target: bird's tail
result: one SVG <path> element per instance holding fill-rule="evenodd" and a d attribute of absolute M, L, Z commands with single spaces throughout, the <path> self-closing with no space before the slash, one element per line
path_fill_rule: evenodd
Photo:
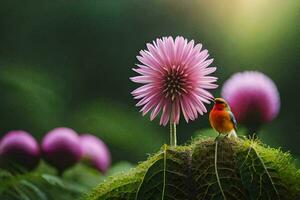
<path fill-rule="evenodd" d="M 231 129 L 233 130 L 231 131 L 230 132 L 228 135 L 229 138 L 237 138 L 238 137 L 236 132 L 235 129 Z"/>

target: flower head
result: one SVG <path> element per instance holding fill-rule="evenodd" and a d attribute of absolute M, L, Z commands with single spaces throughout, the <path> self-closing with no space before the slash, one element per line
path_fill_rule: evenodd
<path fill-rule="evenodd" d="M 105 143 L 97 137 L 93 135 L 89 134 L 84 134 L 80 136 L 80 139 L 83 152 L 83 159 L 90 165 L 94 167 L 98 170 L 103 173 L 105 173 L 109 167 L 111 162 L 111 158 L 109 150 Z"/>
<path fill-rule="evenodd" d="M 215 89 L 218 85 L 214 84 L 218 78 L 208 75 L 216 70 L 216 67 L 208 67 L 214 59 L 207 59 L 209 55 L 207 50 L 201 50 L 202 44 L 194 44 L 193 39 L 189 42 L 182 37 L 176 37 L 175 40 L 171 37 L 163 37 L 162 39 L 158 39 L 152 43 L 147 43 L 147 50 L 142 50 L 137 58 L 142 64 L 136 64 L 137 68 L 133 70 L 141 75 L 130 78 L 133 82 L 145 84 L 132 92 L 135 99 L 140 99 L 136 106 L 142 106 L 141 112 L 145 115 L 151 110 L 150 120 L 153 120 L 161 112 L 160 124 L 165 125 L 170 121 L 177 124 L 179 123 L 180 113 L 182 112 L 186 121 L 197 119 L 199 113 L 202 114 L 208 111 L 203 103 L 209 103 L 213 97 L 206 89 Z"/>
<path fill-rule="evenodd" d="M 234 74 L 231 78 L 226 81 L 222 89 L 222 95 L 228 102 L 238 122 L 246 125 L 251 128 L 258 128 L 261 124 L 272 121 L 277 115 L 279 111 L 280 105 L 280 100 L 279 93 L 276 86 L 272 80 L 264 74 L 260 72 L 254 71 L 247 71 L 243 72 Z"/>
<path fill-rule="evenodd" d="M 40 159 L 40 151 L 39 146 L 36 140 L 28 133 L 24 131 L 20 130 L 15 130 L 7 133 L 2 139 L 0 143 L 0 159 L 1 157 L 0 166 L 9 169 L 15 169 L 15 165 L 17 167 L 21 167 L 21 169 L 31 170 L 35 168 L 38 164 Z"/>
<path fill-rule="evenodd" d="M 41 146 L 44 159 L 51 165 L 53 166 L 61 173 L 66 169 L 76 164 L 80 159 L 82 155 L 82 151 L 78 134 L 74 130 L 67 128 L 62 127 L 60 128 L 56 128 L 52 130 L 43 138 Z"/>

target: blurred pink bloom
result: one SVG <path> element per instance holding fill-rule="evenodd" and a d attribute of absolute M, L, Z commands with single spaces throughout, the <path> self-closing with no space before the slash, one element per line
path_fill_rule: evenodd
<path fill-rule="evenodd" d="M 41 146 L 43 157 L 47 163 L 51 165 L 57 169 L 61 173 L 68 168 L 76 164 L 80 160 L 82 155 L 82 151 L 80 143 L 80 139 L 77 133 L 72 129 L 64 127 L 60 127 L 52 130 L 45 135 L 42 141 Z"/>
<path fill-rule="evenodd" d="M 83 152 L 83 156 L 82 158 L 89 164 L 94 167 L 98 170 L 103 173 L 106 173 L 111 163 L 111 157 L 110 152 L 108 148 L 104 142 L 99 138 L 93 135 L 89 134 L 84 134 L 80 136 L 81 145 Z"/>
<path fill-rule="evenodd" d="M 2 139 L 0 143 L 0 166 L 7 169 L 11 170 L 15 170 L 14 165 L 19 165 L 16 167 L 20 167 L 29 170 L 33 170 L 38 165 L 40 158 L 40 149 L 38 144 L 34 137 L 28 133 L 22 130 L 14 130 L 7 133 Z"/>
<path fill-rule="evenodd" d="M 140 100 L 135 106 L 142 106 L 141 112 L 145 115 L 151 110 L 150 120 L 152 120 L 161 112 L 160 124 L 165 125 L 170 121 L 178 124 L 181 111 L 187 123 L 190 120 L 194 120 L 198 117 L 198 113 L 202 114 L 208 111 L 203 103 L 209 103 L 213 96 L 206 90 L 217 88 L 216 82 L 217 78 L 209 75 L 216 70 L 216 67 L 208 67 L 214 59 L 207 59 L 209 55 L 207 50 L 201 50 L 202 44 L 194 44 L 193 39 L 189 42 L 182 37 L 176 37 L 175 40 L 171 37 L 163 37 L 162 39 L 158 39 L 152 43 L 147 43 L 147 50 L 142 50 L 137 58 L 142 64 L 136 64 L 137 68 L 133 70 L 141 75 L 130 78 L 133 82 L 145 84 L 132 92 L 133 97 Z"/>
<path fill-rule="evenodd" d="M 222 94 L 223 98 L 227 100 L 238 122 L 242 123 L 249 127 L 249 126 L 253 126 L 250 128 L 258 128 L 261 124 L 272 121 L 277 115 L 279 111 L 280 107 L 280 100 L 279 93 L 276 86 L 272 80 L 264 74 L 260 72 L 254 71 L 246 71 L 244 72 L 234 74 L 231 78 L 226 81 L 222 89 Z"/>

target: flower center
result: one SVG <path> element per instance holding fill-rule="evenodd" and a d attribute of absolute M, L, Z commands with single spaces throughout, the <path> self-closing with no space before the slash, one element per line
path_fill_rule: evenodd
<path fill-rule="evenodd" d="M 186 91 L 187 85 L 187 74 L 186 74 L 184 69 L 183 69 L 179 66 L 172 66 L 171 69 L 165 69 L 166 71 L 164 79 L 165 83 L 164 84 L 164 88 L 163 92 L 165 96 L 165 98 L 171 98 L 172 101 L 177 97 L 182 95 L 184 93 L 188 93 L 187 89 Z"/>

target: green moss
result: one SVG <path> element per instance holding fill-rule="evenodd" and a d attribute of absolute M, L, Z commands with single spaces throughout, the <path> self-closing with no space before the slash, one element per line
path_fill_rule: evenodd
<path fill-rule="evenodd" d="M 120 173 L 113 175 L 115 176 L 110 177 L 91 191 L 91 192 L 87 194 L 84 198 L 89 200 L 112 199 L 115 197 L 120 200 L 123 199 L 131 199 L 135 194 L 145 175 L 145 174 L 150 166 L 161 158 L 161 155 L 165 147 L 170 150 L 177 152 L 183 152 L 191 150 L 191 146 L 183 146 L 171 147 L 164 145 L 160 150 L 160 151 L 154 154 L 149 156 L 149 157 L 146 161 L 142 162 L 136 167 L 130 170 L 126 173 Z"/>
<path fill-rule="evenodd" d="M 120 200 L 151 199 L 162 199 L 166 197 L 181 199 L 204 199 L 208 198 L 217 199 L 247 199 L 250 195 L 252 198 L 275 199 L 295 199 L 299 197 L 300 189 L 300 173 L 292 163 L 293 159 L 289 153 L 285 153 L 278 149 L 271 148 L 256 140 L 241 139 L 233 140 L 225 138 L 217 143 L 211 138 L 198 138 L 189 145 L 174 147 L 163 146 L 159 152 L 149 157 L 147 161 L 141 163 L 135 168 L 126 173 L 122 173 L 115 175 L 102 183 L 85 196 L 85 200 L 109 200 L 116 199 Z"/>
<path fill-rule="evenodd" d="M 92 200 L 101 199 L 105 199 L 105 195 L 106 196 L 110 194 L 112 197 L 113 195 L 114 190 L 117 194 L 117 189 L 124 187 L 129 186 L 127 192 L 130 195 L 135 192 L 143 177 L 148 167 L 158 159 L 158 153 L 149 157 L 147 161 L 140 163 L 137 167 L 130 170 L 129 172 L 125 173 L 119 173 L 111 177 L 106 180 L 101 184 L 92 190 L 86 197 L 86 199 Z"/>
<path fill-rule="evenodd" d="M 283 183 L 287 187 L 288 187 L 290 192 L 292 192 L 292 196 L 296 195 L 296 193 L 300 193 L 300 170 L 297 169 L 294 164 L 294 160 L 289 152 L 284 152 L 280 149 L 272 148 L 262 143 L 258 140 L 250 140 L 246 139 L 248 140 L 243 140 L 239 143 L 241 149 L 238 150 L 241 150 L 246 149 L 250 147 L 253 147 L 265 162 L 272 166 L 273 169 L 277 172 L 278 176 Z"/>

